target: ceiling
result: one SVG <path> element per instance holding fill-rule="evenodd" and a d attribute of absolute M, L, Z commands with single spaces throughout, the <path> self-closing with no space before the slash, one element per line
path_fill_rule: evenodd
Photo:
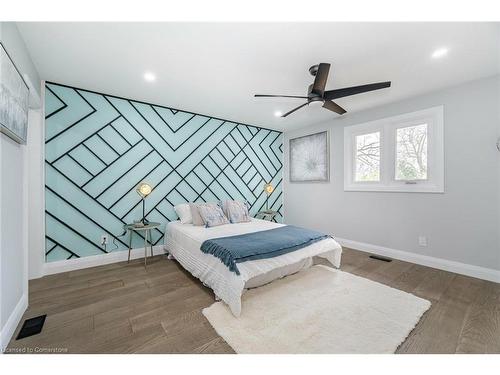
<path fill-rule="evenodd" d="M 285 112 L 303 103 L 300 99 L 266 99 L 253 97 L 254 93 L 269 94 L 304 95 L 313 78 L 308 72 L 309 67 L 320 62 L 332 63 L 327 89 L 391 80 L 391 88 L 336 100 L 350 113 L 463 82 L 500 73 L 499 55 L 500 31 L 499 24 L 491 23 L 49 23 L 17 23 L 42 79 L 249 124 L 282 130 L 288 130 L 339 117 L 335 113 L 316 107 L 306 107 L 285 118 L 274 117 L 275 110 Z M 432 51 L 441 47 L 449 48 L 448 55 L 440 59 L 431 58 Z M 143 77 L 145 71 L 152 71 L 157 76 L 156 82 L 146 82 Z"/>

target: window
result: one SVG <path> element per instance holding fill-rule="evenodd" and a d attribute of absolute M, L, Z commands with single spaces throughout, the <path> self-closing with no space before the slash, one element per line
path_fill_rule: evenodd
<path fill-rule="evenodd" d="M 375 132 L 356 136 L 356 170 L 355 181 L 380 181 L 380 132 Z"/>
<path fill-rule="evenodd" d="M 345 166 L 344 187 L 345 191 L 444 192 L 443 117 L 443 107 L 441 106 L 362 124 L 346 127 L 344 131 L 344 162 Z"/>
<path fill-rule="evenodd" d="M 416 180 L 427 180 L 427 124 L 422 124 L 420 125 L 410 126 L 396 129 L 396 158 L 395 169 L 396 180 L 403 180 L 407 181 Z"/>

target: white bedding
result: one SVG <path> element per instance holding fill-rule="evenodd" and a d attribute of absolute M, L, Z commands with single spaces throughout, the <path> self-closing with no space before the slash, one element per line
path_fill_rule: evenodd
<path fill-rule="evenodd" d="M 252 219 L 251 222 L 223 225 L 211 228 L 207 228 L 190 224 L 182 224 L 178 221 L 168 223 L 165 238 L 165 248 L 188 271 L 213 290 L 217 296 L 228 305 L 235 316 L 239 316 L 241 312 L 241 296 L 248 281 L 263 278 L 267 274 L 271 274 L 275 279 L 288 274 L 291 267 L 297 270 L 306 266 L 310 266 L 310 258 L 317 256 L 325 258 L 335 267 L 339 267 L 342 248 L 336 241 L 330 238 L 319 241 L 301 249 L 275 257 L 238 263 L 239 275 L 231 271 L 215 256 L 203 253 L 200 249 L 202 243 L 207 239 L 230 236 L 272 229 L 283 225 L 264 220 Z"/>

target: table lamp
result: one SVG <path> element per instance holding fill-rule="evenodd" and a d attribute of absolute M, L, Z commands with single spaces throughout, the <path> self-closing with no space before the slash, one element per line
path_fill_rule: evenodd
<path fill-rule="evenodd" d="M 266 202 L 266 211 L 269 211 L 268 204 L 268 200 L 270 195 L 274 190 L 274 188 L 271 183 L 266 183 L 263 188 L 267 195 Z"/>
<path fill-rule="evenodd" d="M 142 200 L 143 212 L 142 223 L 144 224 L 148 224 L 148 222 L 145 218 L 145 198 L 152 192 L 152 188 L 149 184 L 145 182 L 141 182 L 136 189 L 136 192 L 141 196 Z"/>

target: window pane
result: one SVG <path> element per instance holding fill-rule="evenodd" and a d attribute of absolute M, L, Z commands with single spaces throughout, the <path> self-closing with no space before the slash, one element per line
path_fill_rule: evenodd
<path fill-rule="evenodd" d="M 420 125 L 402 128 L 397 129 L 396 134 L 396 180 L 423 180 L 427 179 L 427 124 Z"/>
<path fill-rule="evenodd" d="M 380 132 L 376 132 L 357 136 L 356 137 L 356 146 L 355 181 L 380 181 Z"/>

